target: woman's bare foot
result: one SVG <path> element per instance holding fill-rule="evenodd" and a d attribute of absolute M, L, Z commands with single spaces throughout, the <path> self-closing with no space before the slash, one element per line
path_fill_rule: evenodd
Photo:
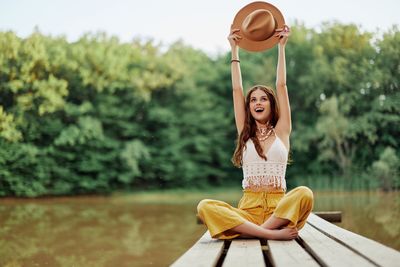
<path fill-rule="evenodd" d="M 294 239 L 298 237 L 298 232 L 296 228 L 282 228 L 284 229 L 268 230 L 269 233 L 267 238 L 273 240 L 290 240 Z"/>
<path fill-rule="evenodd" d="M 244 221 L 243 223 L 237 226 L 230 229 L 230 230 L 238 233 L 242 236 L 252 236 L 258 238 L 272 239 L 279 240 L 291 240 L 297 237 L 298 236 L 298 232 L 296 228 L 288 228 L 288 227 L 281 229 L 266 229 L 258 225 L 248 221 Z"/>

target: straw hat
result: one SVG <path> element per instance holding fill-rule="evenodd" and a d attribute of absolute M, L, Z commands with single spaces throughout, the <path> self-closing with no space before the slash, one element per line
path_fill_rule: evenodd
<path fill-rule="evenodd" d="M 271 48 L 279 42 L 279 37 L 274 36 L 276 35 L 275 30 L 284 28 L 285 22 L 283 15 L 276 7 L 269 3 L 265 2 L 252 2 L 241 9 L 236 15 L 232 25 L 232 29 L 241 29 L 238 33 L 242 38 L 238 43 L 238 46 L 246 50 L 256 52 L 265 50 Z"/>

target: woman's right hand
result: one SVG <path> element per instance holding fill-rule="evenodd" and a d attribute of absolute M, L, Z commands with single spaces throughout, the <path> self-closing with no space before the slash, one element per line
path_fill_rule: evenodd
<path fill-rule="evenodd" d="M 239 29 L 231 29 L 230 33 L 228 37 L 228 40 L 230 44 L 232 49 L 237 47 L 238 45 L 238 44 L 242 38 L 238 33 L 241 30 Z"/>

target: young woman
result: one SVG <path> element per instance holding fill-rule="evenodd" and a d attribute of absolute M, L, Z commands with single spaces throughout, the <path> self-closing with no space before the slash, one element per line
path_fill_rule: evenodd
<path fill-rule="evenodd" d="M 309 188 L 302 186 L 295 188 L 285 195 L 286 187 L 285 176 L 290 144 L 289 139 L 291 131 L 291 118 L 289 101 L 286 83 L 285 48 L 289 34 L 289 29 L 286 25 L 285 28 L 276 34 L 280 37 L 277 70 L 276 93 L 269 87 L 262 85 L 252 86 L 244 99 L 240 67 L 238 44 L 241 38 L 238 33 L 239 29 L 232 29 L 228 38 L 231 48 L 232 58 L 231 65 L 234 109 L 236 126 L 238 134 L 237 146 L 232 160 L 235 166 L 243 168 L 244 177 L 242 182 L 243 194 L 237 209 L 222 201 L 207 199 L 202 200 L 197 207 L 199 216 L 208 228 L 212 237 L 220 239 L 229 239 L 237 237 L 253 237 L 270 239 L 289 240 L 298 237 L 298 230 L 302 228 L 313 207 L 313 193 Z"/>

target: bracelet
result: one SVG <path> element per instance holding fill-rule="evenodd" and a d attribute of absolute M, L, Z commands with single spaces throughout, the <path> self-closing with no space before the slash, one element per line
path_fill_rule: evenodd
<path fill-rule="evenodd" d="M 235 62 L 240 63 L 240 60 L 236 59 L 233 59 L 232 58 L 231 63 Z"/>

